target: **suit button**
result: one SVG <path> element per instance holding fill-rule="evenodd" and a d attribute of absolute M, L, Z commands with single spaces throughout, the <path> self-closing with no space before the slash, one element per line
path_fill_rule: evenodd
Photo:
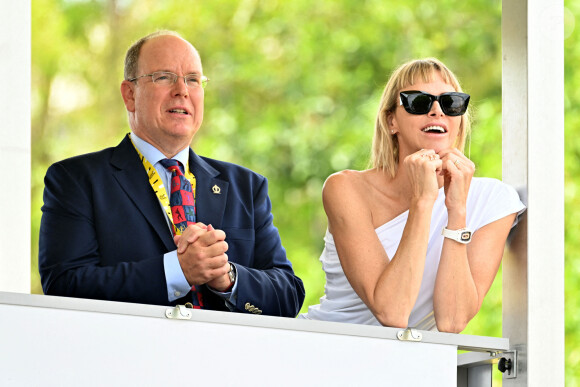
<path fill-rule="evenodd" d="M 249 303 L 246 303 L 245 305 L 245 309 L 250 312 L 254 314 L 261 314 L 262 312 L 260 309 Z"/>

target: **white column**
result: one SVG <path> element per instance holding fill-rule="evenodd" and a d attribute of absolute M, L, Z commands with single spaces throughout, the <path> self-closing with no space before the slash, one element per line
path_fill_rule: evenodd
<path fill-rule="evenodd" d="M 31 65 L 31 5 L 30 0 L 15 1 L 11 0 L 0 0 L 0 74 L 2 74 L 0 89 L 0 261 L 0 291 L 30 293 L 31 282 L 30 277 L 31 263 L 30 235 L 31 203 L 31 133 L 30 122 L 31 106 L 30 99 L 31 81 L 30 77 Z"/>
<path fill-rule="evenodd" d="M 563 0 L 506 0 L 502 6 L 503 83 L 503 179 L 517 188 L 528 209 L 523 221 L 519 226 L 510 247 L 511 253 L 503 261 L 503 336 L 509 338 L 511 347 L 518 351 L 518 366 L 516 379 L 504 379 L 504 386 L 563 386 L 565 370 L 564 359 L 564 100 L 564 69 Z"/>

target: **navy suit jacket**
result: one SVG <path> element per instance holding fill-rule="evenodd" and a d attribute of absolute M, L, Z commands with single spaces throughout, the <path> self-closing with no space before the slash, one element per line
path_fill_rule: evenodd
<path fill-rule="evenodd" d="M 183 304 L 189 301 L 189 294 L 173 302 L 168 301 L 163 262 L 163 254 L 176 249 L 165 215 L 150 185 L 144 168 L 128 136 L 117 147 L 56 162 L 49 168 L 45 177 L 44 201 L 39 241 L 39 268 L 44 294 L 64 296 L 163 305 Z M 196 204 L 198 221 L 224 231 L 229 248 L 227 254 L 230 261 L 237 265 L 237 300 L 234 311 L 245 312 L 260 309 L 263 314 L 294 317 L 300 310 L 305 296 L 302 281 L 294 274 L 277 230 L 274 226 L 265 178 L 243 167 L 198 156 L 190 149 L 190 169 L 196 178 Z M 204 286 L 200 286 L 208 309 L 228 310 L 223 300 Z M 215 185 L 221 189 L 219 194 L 211 190 Z"/>

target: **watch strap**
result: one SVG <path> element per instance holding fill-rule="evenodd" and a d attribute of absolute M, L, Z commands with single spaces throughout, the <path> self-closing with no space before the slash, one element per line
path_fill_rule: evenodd
<path fill-rule="evenodd" d="M 446 227 L 443 227 L 441 234 L 445 237 L 453 240 L 463 244 L 468 244 L 471 240 L 472 233 L 469 229 L 465 228 L 454 230 L 447 229 Z"/>
<path fill-rule="evenodd" d="M 230 267 L 230 269 L 227 273 L 231 282 L 231 285 L 232 287 L 236 280 L 236 273 L 235 266 L 231 263 L 229 263 Z"/>

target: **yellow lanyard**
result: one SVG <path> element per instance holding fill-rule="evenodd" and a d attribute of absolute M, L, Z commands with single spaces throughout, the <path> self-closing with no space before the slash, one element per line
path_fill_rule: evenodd
<path fill-rule="evenodd" d="M 139 156 L 148 175 L 150 185 L 161 203 L 163 208 L 164 209 L 176 235 L 181 235 L 181 230 L 175 226 L 170 205 L 169 196 L 168 196 L 162 180 L 158 175 L 157 171 L 151 163 L 143 156 L 135 145 L 131 139 L 131 141 Z M 189 171 L 189 165 L 187 165 L 185 169 L 185 176 L 191 184 L 193 197 L 195 204 L 196 182 L 195 176 Z"/>

